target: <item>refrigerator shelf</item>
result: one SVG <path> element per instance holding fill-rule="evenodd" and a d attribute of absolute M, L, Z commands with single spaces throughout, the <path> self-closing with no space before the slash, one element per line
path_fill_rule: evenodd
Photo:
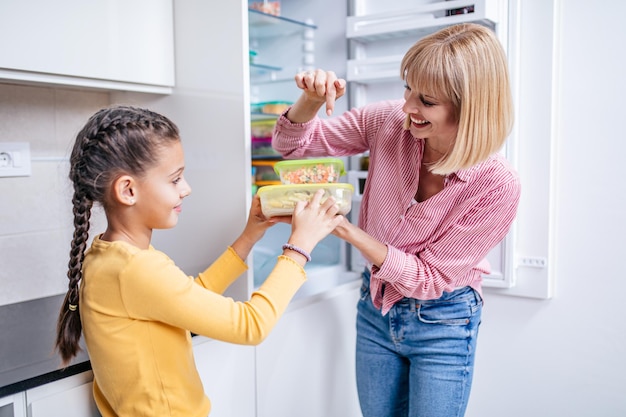
<path fill-rule="evenodd" d="M 418 38 L 434 32 L 446 26 L 458 23 L 469 22 L 479 23 L 494 29 L 496 23 L 499 19 L 499 13 L 498 2 L 494 0 L 455 0 L 451 1 L 440 1 L 428 4 L 416 5 L 407 10 L 395 11 L 366 15 L 348 16 L 347 21 L 346 38 L 366 42 L 371 42 L 395 38 L 412 36 Z M 448 11 L 465 7 L 472 5 L 474 12 L 465 14 L 456 14 L 448 15 Z"/>
<path fill-rule="evenodd" d="M 290 36 L 308 29 L 317 29 L 316 25 L 284 17 L 268 14 L 252 9 L 248 9 L 249 27 L 249 36 L 255 38 L 279 37 L 284 36 Z"/>
<path fill-rule="evenodd" d="M 251 115 L 251 121 L 276 120 L 280 115 L 279 114 L 254 112 L 252 112 Z"/>
<path fill-rule="evenodd" d="M 250 69 L 251 75 L 254 74 L 264 74 L 268 72 L 275 71 L 280 71 L 283 69 L 280 67 L 273 66 L 261 64 L 251 63 L 250 65 Z"/>

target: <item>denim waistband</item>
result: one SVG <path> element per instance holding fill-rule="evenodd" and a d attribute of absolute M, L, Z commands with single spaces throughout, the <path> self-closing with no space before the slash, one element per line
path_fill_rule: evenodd
<path fill-rule="evenodd" d="M 458 287 L 448 292 L 443 292 L 439 298 L 435 299 L 423 300 L 409 297 L 405 297 L 399 300 L 396 304 L 403 305 L 407 305 L 413 308 L 422 304 L 464 298 L 474 298 L 477 303 L 482 301 L 482 299 L 478 293 L 470 286 L 465 286 L 461 287 Z M 369 288 L 369 283 L 371 275 L 370 270 L 366 268 L 362 275 L 364 284 L 366 284 Z M 381 295 L 384 295 L 385 283 L 381 287 Z"/>

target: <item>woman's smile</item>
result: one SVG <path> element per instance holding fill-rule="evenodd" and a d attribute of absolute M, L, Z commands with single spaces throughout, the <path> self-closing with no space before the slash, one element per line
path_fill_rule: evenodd
<path fill-rule="evenodd" d="M 410 116 L 410 119 L 412 123 L 412 125 L 418 128 L 422 128 L 430 124 L 431 123 L 426 120 L 417 118 L 413 116 Z"/>

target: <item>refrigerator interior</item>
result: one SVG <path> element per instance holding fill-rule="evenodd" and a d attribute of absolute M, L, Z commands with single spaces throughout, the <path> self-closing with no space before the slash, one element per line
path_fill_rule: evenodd
<path fill-rule="evenodd" d="M 348 3 L 335 3 L 329 0 L 317 0 L 313 2 L 302 0 L 281 0 L 280 5 L 280 23 L 273 22 L 271 18 L 260 19 L 257 13 L 249 11 L 249 46 L 254 55 L 250 75 L 250 101 L 252 108 L 251 121 L 268 118 L 275 120 L 276 116 L 255 114 L 254 104 L 270 102 L 295 102 L 301 93 L 294 81 L 295 74 L 300 71 L 320 68 L 335 71 L 339 77 L 345 78 L 347 53 L 345 30 Z M 296 297 L 315 294 L 358 277 L 349 271 L 349 258 L 347 245 L 341 240 L 331 235 L 320 242 L 311 253 L 312 261 L 305 266 L 308 279 Z M 291 225 L 281 223 L 270 228 L 262 240 L 254 248 L 252 262 L 255 288 L 262 284 L 275 265 L 277 256 L 282 253 L 282 245 L 288 241 Z M 347 110 L 348 101 L 345 97 L 337 103 L 335 113 Z M 267 26 L 282 27 L 283 33 L 274 33 Z M 339 182 L 347 182 L 347 177 L 342 177 Z M 347 170 L 349 161 L 345 159 L 344 163 Z M 327 117 L 322 110 L 319 117 Z M 253 161 L 261 159 L 253 156 Z M 320 2 L 326 4 L 320 8 Z"/>

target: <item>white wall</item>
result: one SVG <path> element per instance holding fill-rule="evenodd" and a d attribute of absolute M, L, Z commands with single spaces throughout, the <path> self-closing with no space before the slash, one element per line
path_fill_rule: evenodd
<path fill-rule="evenodd" d="M 0 286 L 0 305 L 4 305 L 63 293 L 67 290 L 68 280 L 66 275 L 71 237 L 74 229 L 71 204 L 72 192 L 71 183 L 67 178 L 69 170 L 67 161 L 73 140 L 86 121 L 96 110 L 109 104 L 109 93 L 81 90 L 4 84 L 0 83 L 0 142 L 29 142 L 32 161 L 31 167 L 32 175 L 28 177 L 18 177 L 0 178 Z M 103 216 L 99 210 L 94 210 L 93 221 L 93 231 L 103 231 Z"/>
<path fill-rule="evenodd" d="M 626 291 L 623 269 L 623 237 L 626 233 L 624 186 L 622 178 L 626 145 L 623 131 L 626 63 L 623 44 L 626 39 L 626 3 L 608 0 L 591 2 L 579 0 L 561 0 L 557 35 L 561 38 L 557 94 L 559 106 L 556 130 L 558 134 L 556 177 L 555 255 L 556 291 L 553 299 L 544 301 L 502 296 L 487 292 L 478 350 L 475 379 L 467 417 L 585 417 L 589 416 L 618 417 L 626 416 L 626 325 L 622 317 L 622 296 Z M 524 30 L 531 30 L 541 19 L 526 19 Z M 532 135 L 532 120 L 525 120 L 527 134 Z M 522 4 L 538 3 L 542 0 L 523 0 Z"/>

